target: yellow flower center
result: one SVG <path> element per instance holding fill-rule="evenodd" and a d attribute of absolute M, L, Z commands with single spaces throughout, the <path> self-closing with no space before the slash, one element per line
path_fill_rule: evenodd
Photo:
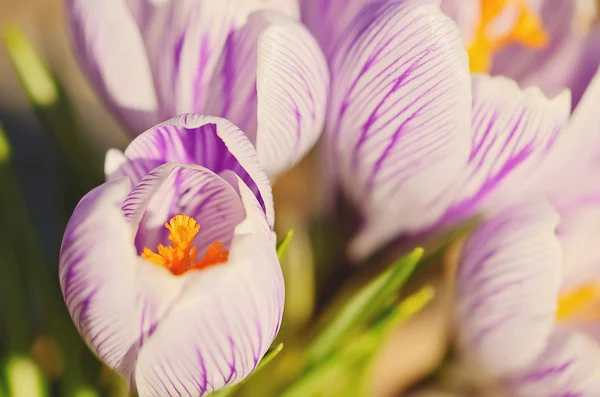
<path fill-rule="evenodd" d="M 600 285 L 591 283 L 562 293 L 559 299 L 558 307 L 556 315 L 556 320 L 560 322 L 569 321 L 579 323 L 587 323 L 600 321 Z"/>
<path fill-rule="evenodd" d="M 176 215 L 164 226 L 169 230 L 170 234 L 168 238 L 173 245 L 167 246 L 159 244 L 157 248 L 157 254 L 148 248 L 144 248 L 141 257 L 157 265 L 163 266 L 169 270 L 175 275 L 180 275 L 190 270 L 201 269 L 217 264 L 224 263 L 228 260 L 228 251 L 223 249 L 223 244 L 219 242 L 215 242 L 208 248 L 204 257 L 198 261 L 196 260 L 197 250 L 193 245 L 194 238 L 200 230 L 200 226 L 195 219 L 185 215 Z"/>
<path fill-rule="evenodd" d="M 481 16 L 480 23 L 476 30 L 474 38 L 467 48 L 471 72 L 476 73 L 490 71 L 493 54 L 510 43 L 517 42 L 529 47 L 540 48 L 548 44 L 548 36 L 544 28 L 540 17 L 531 9 L 526 0 L 481 0 Z M 493 26 L 504 12 L 514 12 L 514 19 L 508 28 L 501 32 L 494 32 Z"/>

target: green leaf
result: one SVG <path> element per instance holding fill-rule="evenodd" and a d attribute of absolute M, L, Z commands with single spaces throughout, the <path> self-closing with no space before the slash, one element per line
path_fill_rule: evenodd
<path fill-rule="evenodd" d="M 294 230 L 292 229 L 287 232 L 287 233 L 283 240 L 277 245 L 277 254 L 280 261 L 282 261 L 285 257 L 294 234 Z"/>
<path fill-rule="evenodd" d="M 431 301 L 434 295 L 434 288 L 427 286 L 406 298 L 393 310 L 369 329 L 350 342 L 345 344 L 332 355 L 321 361 L 304 374 L 281 393 L 279 397 L 293 397 L 339 395 L 368 395 L 357 393 L 365 385 L 365 379 L 371 363 L 387 339 L 388 334 L 421 310 Z M 330 389 L 336 388 L 335 392 Z"/>
<path fill-rule="evenodd" d="M 60 146 L 69 162 L 70 170 L 77 179 L 84 193 L 92 187 L 102 182 L 104 178 L 100 159 L 94 151 L 88 139 L 80 134 L 76 127 L 74 117 L 63 89 L 59 81 L 49 68 L 33 45 L 17 27 L 9 26 L 2 31 L 2 38 L 10 59 L 18 76 L 23 88 L 41 120 Z"/>
<path fill-rule="evenodd" d="M 43 397 L 48 396 L 48 386 L 44 379 L 42 372 L 35 362 L 26 356 L 17 355 L 9 357 L 5 364 L 4 369 L 8 387 L 8 395 L 12 397 Z"/>
<path fill-rule="evenodd" d="M 342 342 L 344 337 L 358 325 L 372 319 L 376 314 L 382 310 L 386 303 L 393 299 L 412 273 L 423 254 L 423 249 L 417 248 L 411 253 L 399 260 L 388 269 L 364 287 L 350 300 L 318 335 L 310 347 L 308 353 L 309 365 L 313 365 L 328 356 Z"/>
<path fill-rule="evenodd" d="M 245 379 L 236 385 L 225 389 L 220 390 L 210 394 L 209 397 L 227 397 L 231 396 L 238 390 L 240 386 L 247 382 L 251 377 L 255 375 L 259 372 L 268 364 L 281 352 L 283 348 L 283 343 L 281 343 L 276 346 L 269 349 L 258 364 L 254 371 Z"/>
<path fill-rule="evenodd" d="M 31 101 L 37 106 L 49 106 L 57 101 L 59 95 L 57 85 L 50 72 L 35 49 L 18 28 L 10 26 L 3 31 L 3 40 L 17 73 L 26 92 Z"/>

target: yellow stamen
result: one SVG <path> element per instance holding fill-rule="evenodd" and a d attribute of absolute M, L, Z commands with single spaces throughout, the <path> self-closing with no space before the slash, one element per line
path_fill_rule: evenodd
<path fill-rule="evenodd" d="M 473 73 L 490 71 L 493 54 L 510 43 L 517 42 L 529 47 L 540 48 L 548 44 L 548 35 L 543 26 L 540 16 L 531 10 L 526 0 L 481 0 L 481 19 L 475 33 L 475 37 L 468 47 L 470 68 Z M 508 7 L 516 7 L 516 18 L 510 28 L 504 33 L 494 35 L 490 30 L 490 26 Z"/>
<path fill-rule="evenodd" d="M 228 259 L 228 251 L 223 249 L 223 244 L 219 242 L 215 242 L 208 248 L 205 256 L 196 262 L 197 248 L 192 246 L 194 239 L 199 231 L 201 226 L 194 219 L 185 215 L 175 215 L 165 226 L 170 232 L 168 239 L 172 242 L 172 246 L 166 246 L 159 244 L 157 248 L 157 254 L 148 248 L 144 248 L 141 257 L 157 265 L 163 266 L 170 270 L 173 274 L 178 275 L 182 274 L 189 270 L 206 268 L 212 265 L 226 262 Z"/>
<path fill-rule="evenodd" d="M 556 321 L 565 321 L 570 320 L 582 322 L 597 321 L 600 319 L 600 285 L 596 284 L 587 284 L 562 294 L 559 301 L 556 317 Z"/>

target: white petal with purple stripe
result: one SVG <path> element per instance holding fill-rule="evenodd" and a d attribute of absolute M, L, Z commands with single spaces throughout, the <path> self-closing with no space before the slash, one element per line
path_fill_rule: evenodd
<path fill-rule="evenodd" d="M 92 191 L 79 204 L 67 226 L 61 251 L 59 274 L 64 297 L 74 322 L 92 349 L 107 364 L 132 382 L 132 387 L 145 396 L 183 395 L 200 396 L 240 381 L 252 371 L 273 340 L 279 328 L 283 309 L 284 293 L 283 280 L 269 222 L 255 195 L 239 176 L 231 170 L 223 170 L 221 177 L 203 166 L 167 163 L 150 172 L 131 189 L 128 178 L 114 179 Z M 200 229 L 193 242 L 200 255 L 214 241 L 222 242 L 229 253 L 228 262 L 175 276 L 166 269 L 142 259 L 139 255 L 146 246 L 154 250 L 159 243 L 169 245 L 163 224 L 175 215 L 187 215 L 199 221 Z"/>
<path fill-rule="evenodd" d="M 446 209 L 448 190 L 467 162 L 470 145 L 470 126 L 471 92 L 467 57 L 459 31 L 452 21 L 442 13 L 438 1 L 388 1 L 373 3 L 363 9 L 349 27 L 331 61 L 332 88 L 327 130 L 328 166 L 337 171 L 344 190 L 365 216 L 366 225 L 351 247 L 354 256 L 362 258 L 401 232 L 417 230 L 432 223 Z"/>
<path fill-rule="evenodd" d="M 554 326 L 562 269 L 562 258 L 560 245 L 555 233 L 559 219 L 558 215 L 551 206 L 542 201 L 510 209 L 485 221 L 471 236 L 464 247 L 457 277 L 458 311 L 462 340 L 470 351 L 475 352 L 488 370 L 497 375 L 503 375 L 524 369 L 534 361 L 545 348 Z"/>
<path fill-rule="evenodd" d="M 272 227 L 274 220 L 274 214 L 272 192 L 268 177 L 259 163 L 253 146 L 243 132 L 229 121 L 216 117 L 187 114 L 169 120 L 145 132 L 136 138 L 126 149 L 123 156 L 114 150 L 108 152 L 105 164 L 108 179 L 113 179 L 122 176 L 128 176 L 134 184 L 158 166 L 167 162 L 175 162 L 201 165 L 218 174 L 226 170 L 234 171 L 256 195 Z"/>

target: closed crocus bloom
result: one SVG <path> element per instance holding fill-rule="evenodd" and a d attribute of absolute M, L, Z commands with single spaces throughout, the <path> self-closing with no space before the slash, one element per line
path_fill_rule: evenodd
<path fill-rule="evenodd" d="M 350 247 L 350 254 L 356 259 L 361 259 L 398 236 L 434 232 L 457 224 L 477 214 L 507 204 L 543 162 L 570 115 L 569 93 L 563 93 L 550 101 L 536 88 L 521 90 L 512 80 L 484 75 L 469 76 L 467 57 L 459 31 L 455 24 L 441 12 L 438 1 L 389 1 L 374 3 L 364 8 L 351 25 L 332 58 L 332 92 L 327 124 L 327 141 L 332 177 L 363 216 L 363 225 Z"/>
<path fill-rule="evenodd" d="M 600 63 L 600 27 L 594 24 L 596 17 L 596 2 L 592 0 L 537 0 L 515 1 L 475 0 L 443 0 L 443 10 L 459 24 L 469 53 L 471 71 L 478 73 L 482 72 L 506 76 L 518 81 L 522 86 L 539 86 L 547 96 L 555 96 L 565 88 L 571 89 L 573 96 L 573 106 L 577 104 Z"/>
<path fill-rule="evenodd" d="M 464 247 L 457 278 L 459 324 L 464 347 L 514 395 L 526 397 L 569 396 L 600 396 L 600 321 L 598 315 L 598 305 L 600 301 L 600 271 L 597 264 L 600 258 L 597 241 L 600 236 L 600 205 L 596 204 L 563 211 L 553 207 L 546 202 L 539 201 L 508 209 L 486 220 L 473 234 Z"/>
<path fill-rule="evenodd" d="M 240 381 L 251 373 L 274 339 L 281 321 L 284 298 L 283 280 L 276 252 L 272 224 L 272 200 L 267 178 L 259 164 L 252 146 L 242 131 L 223 119 L 188 115 L 167 122 L 140 135 L 122 155 L 114 151 L 107 159 L 108 181 L 87 194 L 77 206 L 65 232 L 60 257 L 59 277 L 66 304 L 74 322 L 91 349 L 110 367 L 127 379 L 140 396 L 202 396 Z"/>
<path fill-rule="evenodd" d="M 69 0 L 70 18 L 76 49 L 93 82 L 109 105 L 135 134 L 176 115 L 192 112 L 225 117 L 244 130 L 257 151 L 259 159 L 269 176 L 275 176 L 290 167 L 312 147 L 320 135 L 323 127 L 329 77 L 324 57 L 317 43 L 305 27 L 298 21 L 298 6 L 295 0 L 277 1 L 247 0 L 200 0 L 196 1 L 166 0 L 159 1 L 141 0 Z"/>

